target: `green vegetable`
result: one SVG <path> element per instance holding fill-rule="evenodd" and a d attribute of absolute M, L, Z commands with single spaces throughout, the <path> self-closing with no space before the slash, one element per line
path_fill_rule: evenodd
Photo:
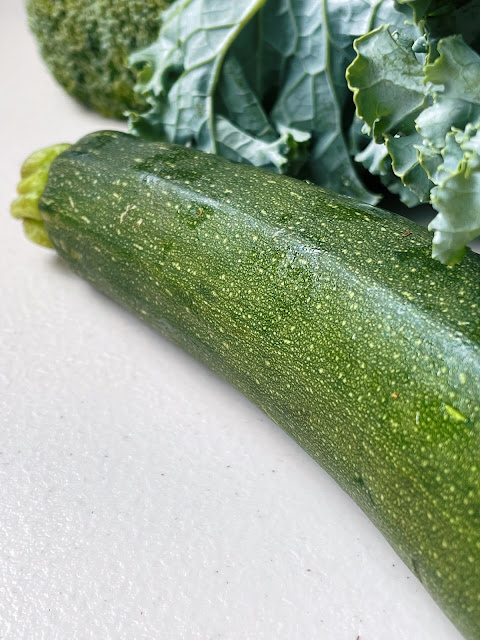
<path fill-rule="evenodd" d="M 142 67 L 136 89 L 150 104 L 150 109 L 131 118 L 132 131 L 142 136 L 180 143 L 192 142 L 200 149 L 221 154 L 230 159 L 309 179 L 332 189 L 372 203 L 377 203 L 380 197 L 364 187 L 353 164 L 348 145 L 348 127 L 354 117 L 350 93 L 345 81 L 345 68 L 354 59 L 353 40 L 384 20 L 401 25 L 405 17 L 392 0 L 382 0 L 374 4 L 359 0 L 350 1 L 348 10 L 343 3 L 320 3 L 316 0 L 292 0 L 280 3 L 276 0 L 240 0 L 234 3 L 224 3 L 220 11 L 217 0 L 177 0 L 163 16 L 163 25 L 156 43 L 130 56 L 132 67 Z"/>
<path fill-rule="evenodd" d="M 48 180 L 38 205 L 51 244 L 75 272 L 124 305 L 232 383 L 280 425 L 328 471 L 368 515 L 465 636 L 473 640 L 480 636 L 480 257 L 468 250 L 461 266 L 447 268 L 430 257 L 431 234 L 409 220 L 294 179 L 179 146 L 146 141 L 116 132 L 98 132 L 85 137 L 51 162 L 50 152 L 27 161 L 24 180 L 48 170 Z M 23 180 L 14 213 L 21 218 L 27 190 Z M 25 216 L 32 217 L 31 207 L 26 205 Z"/>
<path fill-rule="evenodd" d="M 390 160 L 380 172 L 387 176 L 386 185 L 396 193 L 400 179 L 405 190 L 405 200 L 428 202 L 439 212 L 429 227 L 434 231 L 433 256 L 448 264 L 461 262 L 466 244 L 480 234 L 480 86 L 480 56 L 472 47 L 480 47 L 480 0 L 464 0 L 454 3 L 449 0 L 423 0 L 406 2 L 413 7 L 419 27 L 415 41 L 404 32 L 385 24 L 356 40 L 357 57 L 347 70 L 347 79 L 353 92 L 358 116 L 365 122 L 372 139 L 371 146 L 379 147 Z M 367 166 L 378 152 L 365 152 L 356 158 Z M 392 170 L 397 179 L 392 179 Z"/>
<path fill-rule="evenodd" d="M 431 226 L 434 231 L 433 256 L 450 265 L 461 260 L 466 244 L 480 233 L 480 159 L 476 135 L 480 114 L 480 0 L 430 0 L 323 2 L 314 0 L 240 0 L 234 3 L 220 3 L 216 0 L 177 0 L 165 14 L 157 41 L 130 57 L 132 68 L 140 68 L 137 92 L 149 103 L 149 109 L 131 116 L 131 131 L 142 136 L 180 143 L 190 142 L 200 149 L 218 153 L 228 158 L 311 180 L 325 187 L 371 203 L 379 202 L 381 185 L 366 180 L 365 171 L 380 178 L 381 183 L 410 207 L 429 201 L 439 212 Z M 367 124 L 364 131 L 359 127 L 349 87 L 354 92 L 357 115 Z"/>
<path fill-rule="evenodd" d="M 94 0 L 27 0 L 30 22 L 47 63 L 66 90 L 104 114 L 122 116 L 129 112 L 131 132 L 147 138 L 194 144 L 197 148 L 277 172 L 308 179 L 329 189 L 375 204 L 381 199 L 381 183 L 408 207 L 430 202 L 438 214 L 429 226 L 434 233 L 432 256 L 449 265 L 462 261 L 465 246 L 480 233 L 480 0 L 355 0 L 331 3 L 306 0 L 240 0 L 233 3 L 214 0 L 133 0 Z M 368 180 L 368 172 L 378 181 Z"/>
<path fill-rule="evenodd" d="M 152 42 L 158 34 L 161 12 L 172 0 L 26 0 L 30 26 L 38 41 L 43 58 L 59 83 L 71 94 L 87 105 L 108 116 L 124 116 L 125 110 L 145 108 L 145 102 L 133 92 L 135 81 L 134 74 L 127 67 L 128 55 Z"/>

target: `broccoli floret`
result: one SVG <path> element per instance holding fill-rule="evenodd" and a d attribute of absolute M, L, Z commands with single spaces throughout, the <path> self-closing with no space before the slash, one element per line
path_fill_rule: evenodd
<path fill-rule="evenodd" d="M 174 0 L 26 0 L 30 26 L 39 43 L 42 56 L 54 76 L 67 92 L 104 115 L 121 117 L 126 110 L 142 110 L 141 98 L 133 92 L 135 77 L 126 64 L 130 53 L 151 43 L 158 35 L 161 13 Z"/>

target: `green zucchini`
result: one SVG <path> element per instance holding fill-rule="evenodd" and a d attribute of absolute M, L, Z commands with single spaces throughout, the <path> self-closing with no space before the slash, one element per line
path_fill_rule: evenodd
<path fill-rule="evenodd" d="M 480 257 L 469 251 L 461 266 L 446 267 L 430 258 L 431 236 L 425 229 L 400 216 L 325 191 L 313 185 L 182 147 L 146 141 L 119 132 L 92 133 L 65 150 L 63 146 L 27 161 L 14 214 L 36 220 L 27 223 L 44 245 L 49 241 L 71 268 L 235 385 L 299 443 L 339 483 L 373 521 L 467 639 L 480 639 Z"/>

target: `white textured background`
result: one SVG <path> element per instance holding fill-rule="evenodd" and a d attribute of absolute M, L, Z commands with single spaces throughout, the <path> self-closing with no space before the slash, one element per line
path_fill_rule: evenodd
<path fill-rule="evenodd" d="M 25 241 L 20 224 L 9 217 L 9 202 L 14 196 L 20 163 L 32 150 L 55 142 L 72 141 L 93 129 L 121 127 L 81 108 L 58 88 L 45 70 L 28 31 L 21 0 L 0 0 L 0 58 L 2 66 L 0 89 L 0 229 L 0 639 L 5 640 L 192 640 L 357 640 L 460 640 L 457 632 L 359 509 L 304 452 L 237 392 L 69 272 L 53 253 Z"/>

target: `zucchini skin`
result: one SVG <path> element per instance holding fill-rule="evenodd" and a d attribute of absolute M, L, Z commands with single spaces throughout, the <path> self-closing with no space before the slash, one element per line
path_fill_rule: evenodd
<path fill-rule="evenodd" d="M 480 258 L 469 250 L 461 266 L 446 267 L 430 258 L 431 234 L 409 220 L 303 182 L 179 146 L 142 140 L 122 133 L 105 131 L 87 135 L 54 160 L 39 206 L 52 245 L 75 272 L 126 307 L 232 383 L 286 431 L 342 486 L 375 524 L 467 639 L 480 639 Z"/>

